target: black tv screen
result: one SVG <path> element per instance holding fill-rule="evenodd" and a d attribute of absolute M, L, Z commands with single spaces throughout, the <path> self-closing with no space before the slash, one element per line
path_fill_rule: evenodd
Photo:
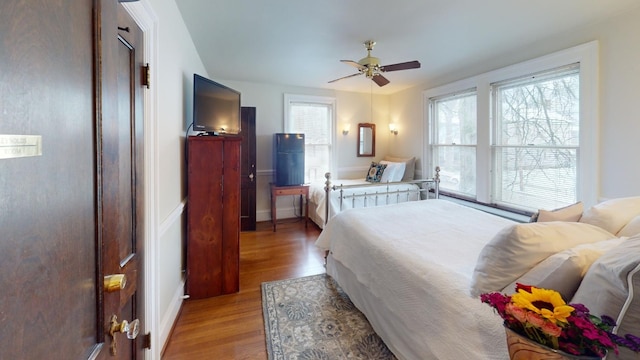
<path fill-rule="evenodd" d="M 241 96 L 240 92 L 194 73 L 193 127 L 195 131 L 202 131 L 213 134 L 238 134 L 241 130 L 240 110 L 241 106 L 240 102 Z"/>

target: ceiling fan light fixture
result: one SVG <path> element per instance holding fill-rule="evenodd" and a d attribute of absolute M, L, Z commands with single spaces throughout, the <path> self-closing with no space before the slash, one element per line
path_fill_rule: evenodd
<path fill-rule="evenodd" d="M 407 62 L 382 66 L 380 64 L 379 58 L 371 56 L 371 52 L 376 43 L 372 40 L 368 40 L 364 44 L 368 52 L 367 56 L 361 59 L 357 62 L 350 60 L 340 60 L 343 62 L 358 69 L 358 73 L 333 80 L 328 82 L 330 83 L 347 78 L 363 74 L 369 79 L 375 82 L 379 86 L 383 86 L 389 83 L 388 79 L 381 75 L 383 72 L 403 70 L 418 68 L 420 67 L 420 63 L 416 60 Z"/>

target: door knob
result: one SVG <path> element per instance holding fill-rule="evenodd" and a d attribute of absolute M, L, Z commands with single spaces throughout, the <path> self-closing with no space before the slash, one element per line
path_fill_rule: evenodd
<path fill-rule="evenodd" d="M 115 356 L 117 352 L 116 351 L 116 333 L 126 333 L 127 338 L 131 340 L 135 339 L 139 333 L 140 322 L 138 318 L 130 322 L 123 320 L 119 323 L 116 315 L 115 314 L 111 316 L 110 324 L 110 328 L 109 333 L 112 339 L 111 346 L 111 354 Z"/>
<path fill-rule="evenodd" d="M 252 173 L 250 174 L 248 175 L 250 176 L 248 176 L 251 182 L 253 182 L 254 178 L 254 174 Z"/>
<path fill-rule="evenodd" d="M 125 288 L 126 284 L 126 276 L 123 274 L 116 274 L 114 275 L 108 275 L 104 277 L 104 290 L 107 292 L 112 292 L 121 290 Z"/>

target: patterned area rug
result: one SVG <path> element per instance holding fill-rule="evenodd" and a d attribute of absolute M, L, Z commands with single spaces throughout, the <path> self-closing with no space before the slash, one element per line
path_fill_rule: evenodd
<path fill-rule="evenodd" d="M 323 274 L 300 278 L 262 283 L 262 298 L 268 356 L 270 360 L 285 360 L 302 359 L 306 360 L 345 359 L 396 359 L 373 330 L 365 317 L 352 303 L 331 277 Z"/>

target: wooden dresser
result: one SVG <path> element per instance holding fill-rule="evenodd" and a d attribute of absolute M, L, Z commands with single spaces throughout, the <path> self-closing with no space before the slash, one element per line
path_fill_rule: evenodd
<path fill-rule="evenodd" d="M 190 136 L 188 140 L 187 219 L 187 264 L 186 293 L 193 299 L 205 298 L 239 291 L 239 245 L 240 223 L 240 166 L 241 136 Z"/>

